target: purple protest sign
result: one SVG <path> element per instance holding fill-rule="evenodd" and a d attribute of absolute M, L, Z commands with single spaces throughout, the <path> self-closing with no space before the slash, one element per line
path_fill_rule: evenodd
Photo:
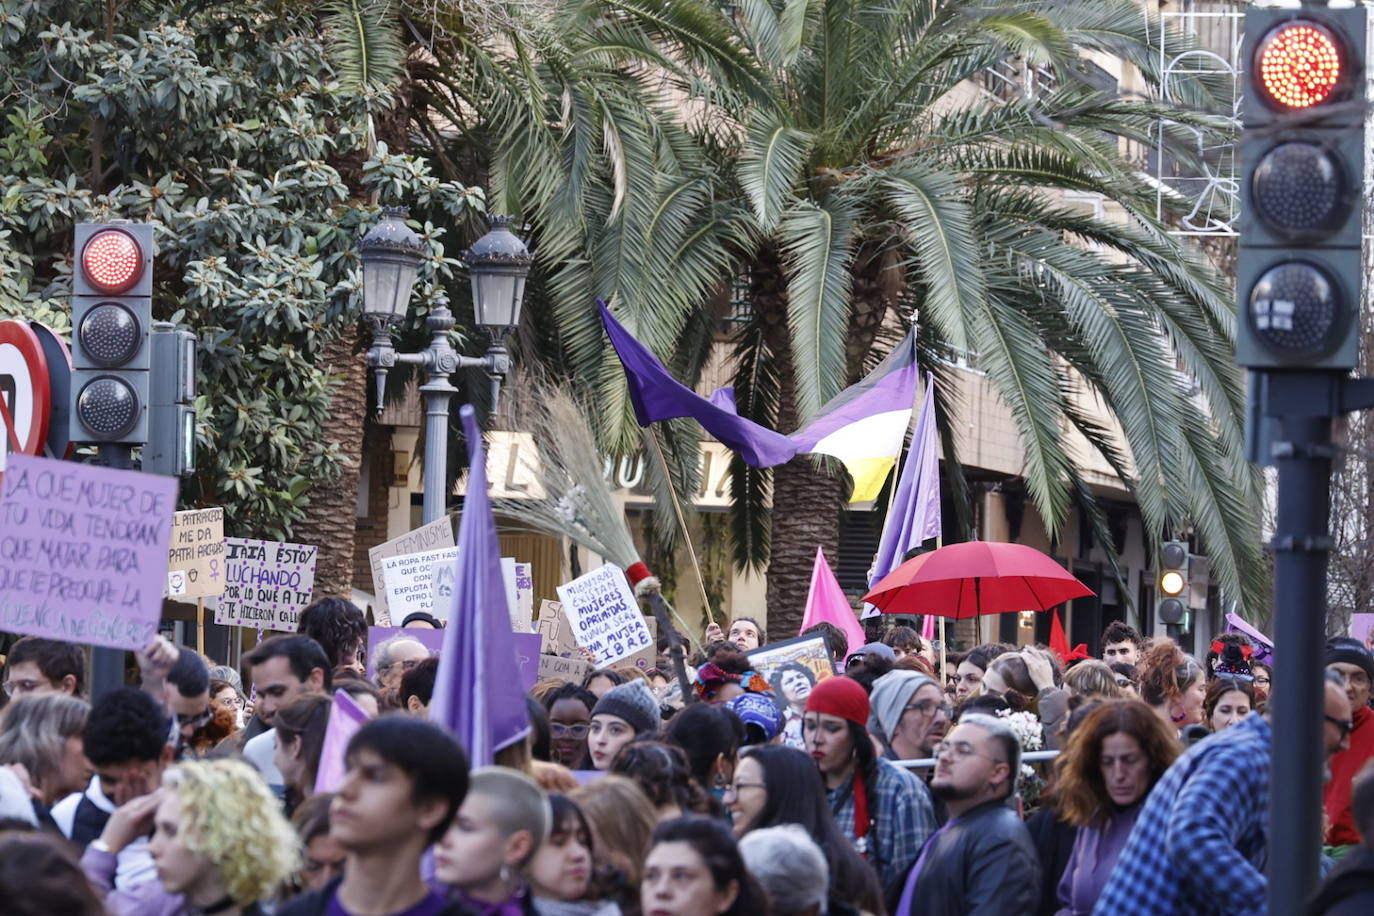
<path fill-rule="evenodd" d="M 513 632 L 514 645 L 522 690 L 526 692 L 533 688 L 538 679 L 539 667 L 539 661 L 543 638 L 542 634 Z"/>
<path fill-rule="evenodd" d="M 367 663 L 366 674 L 371 679 L 376 673 L 374 664 L 375 650 L 378 645 L 393 638 L 402 636 L 416 640 L 427 648 L 431 657 L 437 657 L 442 647 L 444 632 L 440 630 L 419 628 L 381 627 L 368 627 Z"/>
<path fill-rule="evenodd" d="M 4 477 L 0 508 L 0 630 L 114 648 L 143 649 L 152 640 L 160 620 L 168 563 L 168 549 L 178 484 L 174 478 L 12 453 Z"/>

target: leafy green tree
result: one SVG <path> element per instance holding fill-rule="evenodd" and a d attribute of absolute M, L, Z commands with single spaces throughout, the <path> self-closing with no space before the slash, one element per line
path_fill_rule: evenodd
<path fill-rule="evenodd" d="M 381 110 L 378 84 L 334 64 L 320 20 L 267 0 L 223 4 L 98 4 L 52 0 L 0 0 L 0 113 L 7 125 L 0 147 L 0 311 L 68 329 L 73 223 L 119 217 L 151 223 L 157 238 L 154 315 L 193 330 L 199 338 L 198 475 L 182 493 L 188 505 L 225 505 L 228 534 L 288 539 L 313 510 L 343 513 L 346 536 L 320 544 L 323 556 L 335 557 L 320 590 L 345 591 L 352 575 L 353 502 L 311 505 L 312 490 L 351 470 L 355 484 L 364 417 L 356 404 L 351 426 L 329 428 L 340 377 L 324 357 L 331 346 L 355 354 L 360 280 L 353 239 L 375 219 L 376 203 L 408 203 L 431 250 L 417 287 L 420 323 L 440 284 L 452 281 L 456 262 L 444 249 L 449 230 L 483 208 L 481 192 L 432 174 L 428 161 L 374 144 L 372 118 Z"/>

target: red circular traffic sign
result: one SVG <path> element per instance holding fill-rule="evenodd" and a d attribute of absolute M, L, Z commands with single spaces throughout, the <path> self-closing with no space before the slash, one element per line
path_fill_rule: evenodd
<path fill-rule="evenodd" d="M 42 455 L 46 440 L 51 413 L 51 392 L 46 357 L 38 336 L 25 321 L 9 319 L 0 321 L 0 476 L 5 469 L 8 454 L 13 451 L 30 455 Z"/>

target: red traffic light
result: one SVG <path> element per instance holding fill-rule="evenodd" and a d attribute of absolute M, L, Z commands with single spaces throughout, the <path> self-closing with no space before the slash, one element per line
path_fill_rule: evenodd
<path fill-rule="evenodd" d="M 1348 58 L 1344 44 L 1337 34 L 1323 24 L 1308 20 L 1297 19 L 1288 21 L 1274 29 L 1260 41 L 1256 50 L 1254 63 L 1256 86 L 1261 97 L 1272 107 L 1282 110 L 1301 110 L 1327 102 L 1347 79 Z"/>
<path fill-rule="evenodd" d="M 91 286 L 105 294 L 119 294 L 133 287 L 145 269 L 144 253 L 131 234 L 116 227 L 98 231 L 87 240 L 80 257 L 80 267 L 86 280 Z"/>

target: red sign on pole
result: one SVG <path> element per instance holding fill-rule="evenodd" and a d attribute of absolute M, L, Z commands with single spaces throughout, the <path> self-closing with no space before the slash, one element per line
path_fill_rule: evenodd
<path fill-rule="evenodd" d="M 14 319 L 0 321 L 0 476 L 2 480 L 9 453 L 42 455 L 47 437 L 52 405 L 47 361 L 39 338 L 26 322 Z"/>

